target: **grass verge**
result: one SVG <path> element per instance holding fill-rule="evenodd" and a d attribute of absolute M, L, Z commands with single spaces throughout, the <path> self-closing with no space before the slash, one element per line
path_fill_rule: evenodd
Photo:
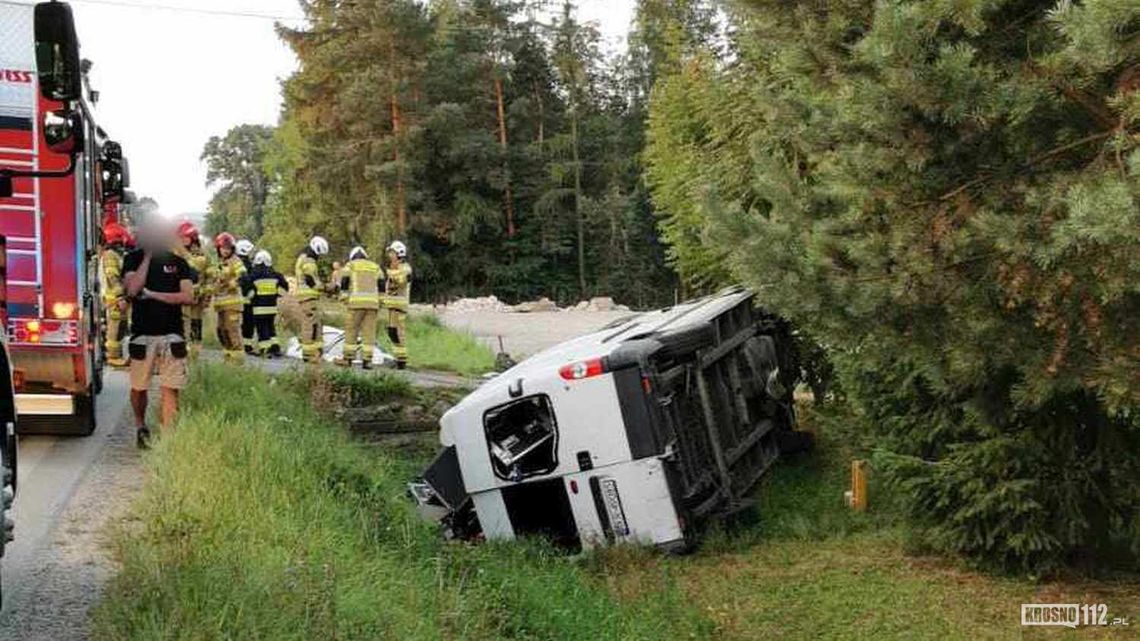
<path fill-rule="evenodd" d="M 710 623 L 688 606 L 665 568 L 653 576 L 654 587 L 633 599 L 617 598 L 589 567 L 572 562 L 540 543 L 469 546 L 443 543 L 435 530 L 421 522 L 403 493 L 411 461 L 358 445 L 317 416 L 308 394 L 284 379 L 275 380 L 250 369 L 204 363 L 196 366 L 177 432 L 159 441 L 146 462 L 152 477 L 134 510 L 134 521 L 115 536 L 123 567 L 94 614 L 96 639 L 632 639 L 707 638 Z"/>
<path fill-rule="evenodd" d="M 446 328 L 436 316 L 429 314 L 411 314 L 407 322 L 407 337 L 410 367 L 414 369 L 443 371 L 472 376 L 476 376 L 495 370 L 495 353 L 472 335 Z M 325 298 L 321 299 L 320 306 L 323 322 L 328 326 L 344 328 L 347 311 L 342 303 Z M 281 319 L 279 323 L 283 336 L 295 336 L 299 326 L 299 311 L 292 299 L 284 298 L 281 303 Z M 388 353 L 392 353 L 392 345 L 386 334 L 386 313 L 382 311 L 378 323 L 378 344 Z"/>
<path fill-rule="evenodd" d="M 615 548 L 572 560 L 539 543 L 450 545 L 418 519 L 403 493 L 403 482 L 418 471 L 431 448 L 398 449 L 356 444 L 319 414 L 328 402 L 383 404 L 416 395 L 401 378 L 366 380 L 335 372 L 320 386 L 303 377 L 271 379 L 251 370 L 201 363 L 186 396 L 186 411 L 176 434 L 160 442 L 147 461 L 152 477 L 129 525 L 116 538 L 123 568 L 95 613 L 97 639 L 728 639 L 934 639 L 1134 638 L 1140 619 L 1140 585 L 1135 576 L 1096 581 L 1080 578 L 1043 582 L 978 573 L 953 560 L 907 554 L 904 533 L 873 483 L 871 511 L 855 515 L 841 505 L 851 441 L 823 429 L 817 454 L 783 460 L 759 490 L 759 510 L 747 519 L 711 530 L 697 554 L 671 558 L 640 548 Z M 1048 630 L 1020 627 L 1020 603 L 1108 603 L 1110 616 L 1129 616 L 1131 627 Z"/>

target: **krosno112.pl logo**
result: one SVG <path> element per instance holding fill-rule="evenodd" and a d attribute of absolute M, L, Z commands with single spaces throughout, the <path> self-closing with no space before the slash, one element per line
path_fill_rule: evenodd
<path fill-rule="evenodd" d="M 1107 604 L 1021 604 L 1021 622 L 1023 626 L 1060 626 L 1074 628 L 1081 626 L 1129 626 L 1128 618 L 1124 617 L 1109 618 Z"/>

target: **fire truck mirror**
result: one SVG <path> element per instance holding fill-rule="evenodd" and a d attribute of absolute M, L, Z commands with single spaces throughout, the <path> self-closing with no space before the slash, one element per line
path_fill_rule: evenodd
<path fill-rule="evenodd" d="M 105 201 L 115 201 L 122 202 L 125 194 L 126 183 L 127 177 L 126 176 L 125 159 L 121 160 L 115 160 L 105 159 L 102 164 L 102 194 Z"/>
<path fill-rule="evenodd" d="M 4 174 L 0 174 L 0 198 L 12 198 L 14 191 L 13 184 L 13 180 L 11 176 Z"/>
<path fill-rule="evenodd" d="M 123 157 L 120 162 L 121 185 L 124 191 L 131 186 L 130 177 L 129 162 L 127 158 Z"/>
<path fill-rule="evenodd" d="M 82 97 L 82 71 L 79 53 L 79 45 L 71 9 L 68 4 L 61 2 L 42 2 L 36 5 L 34 15 L 35 48 L 40 90 L 44 98 L 64 102 L 76 100 Z"/>
<path fill-rule="evenodd" d="M 64 110 L 46 112 L 44 119 L 43 136 L 48 147 L 53 153 L 68 154 L 77 153 L 82 147 L 84 142 L 82 117 L 76 112 Z"/>

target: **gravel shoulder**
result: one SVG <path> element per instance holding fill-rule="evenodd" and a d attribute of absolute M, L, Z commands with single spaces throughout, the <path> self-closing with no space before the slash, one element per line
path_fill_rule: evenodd
<path fill-rule="evenodd" d="M 100 402 L 98 431 L 88 438 L 67 438 L 33 436 L 21 438 L 20 492 L 16 501 L 17 538 L 4 561 L 5 604 L 0 614 L 0 639 L 7 641 L 67 641 L 89 639 L 89 610 L 99 600 L 104 583 L 117 571 L 107 536 L 110 526 L 123 518 L 144 481 L 141 459 L 127 413 L 127 383 L 123 373 L 110 373 Z"/>
<path fill-rule="evenodd" d="M 471 333 L 490 347 L 494 352 L 499 352 L 499 340 L 501 336 L 504 350 L 517 360 L 531 356 L 545 349 L 570 339 L 593 332 L 618 319 L 629 317 L 632 312 L 601 312 L 573 310 L 529 313 L 490 311 L 464 311 L 458 312 L 444 309 L 437 312 L 441 320 L 450 328 Z"/>

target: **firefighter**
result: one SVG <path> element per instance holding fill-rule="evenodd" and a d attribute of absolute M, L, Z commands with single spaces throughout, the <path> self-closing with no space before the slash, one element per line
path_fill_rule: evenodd
<path fill-rule="evenodd" d="M 348 311 L 347 325 L 344 340 L 344 351 L 337 364 L 350 367 L 358 354 L 362 352 L 363 369 L 371 369 L 376 337 L 376 326 L 380 305 L 380 293 L 384 285 L 384 275 L 379 265 L 369 259 L 363 247 L 357 246 L 351 251 L 347 264 L 342 268 L 340 285 L 341 297 L 346 303 Z"/>
<path fill-rule="evenodd" d="M 268 251 L 262 250 L 255 253 L 252 270 L 243 278 L 242 289 L 251 309 L 254 320 L 257 339 L 257 353 L 268 358 L 278 358 L 282 352 L 277 338 L 275 325 L 278 312 L 278 298 L 288 292 L 288 284 L 283 275 L 272 268 L 272 256 Z"/>
<path fill-rule="evenodd" d="M 240 281 L 245 272 L 244 263 L 235 255 L 236 241 L 233 235 L 224 232 L 215 237 L 215 247 L 220 262 L 214 270 L 212 282 L 213 305 L 217 313 L 217 329 L 219 341 L 223 348 L 226 361 L 241 363 L 244 359 L 244 352 L 241 335 L 241 315 L 245 301 L 240 288 Z"/>
<path fill-rule="evenodd" d="M 187 261 L 194 273 L 194 303 L 182 307 L 185 339 L 192 358 L 196 358 L 200 352 L 203 340 L 203 326 L 204 308 L 208 298 L 210 274 L 208 258 L 202 250 L 200 232 L 193 224 L 188 221 L 179 226 L 178 235 L 181 241 L 181 248 L 175 253 Z"/>
<path fill-rule="evenodd" d="M 122 279 L 123 258 L 127 249 L 133 242 L 127 229 L 117 222 L 109 221 L 103 226 L 104 247 L 101 257 L 101 287 L 105 309 L 106 331 L 104 344 L 107 364 L 117 368 L 127 367 L 128 361 L 123 357 L 122 342 L 127 334 L 128 305 Z"/>
<path fill-rule="evenodd" d="M 251 355 L 254 351 L 256 342 L 254 336 L 255 330 L 251 304 L 245 304 L 242 309 L 241 332 L 245 353 Z M 255 248 L 254 244 L 245 238 L 236 242 L 236 253 L 248 274 L 252 268 L 252 259 Z"/>
<path fill-rule="evenodd" d="M 319 314 L 318 300 L 323 290 L 319 276 L 317 260 L 329 252 L 329 244 L 323 237 L 314 236 L 295 262 L 294 273 L 296 281 L 296 297 L 302 317 L 300 340 L 304 362 L 319 362 L 323 345 L 323 329 Z"/>
<path fill-rule="evenodd" d="M 406 320 L 410 299 L 410 283 L 412 275 L 411 265 L 407 261 L 407 247 L 402 241 L 395 241 L 387 248 L 387 257 L 384 305 L 388 311 L 387 326 L 388 335 L 392 343 L 397 369 L 406 369 L 408 357 L 406 342 Z"/>

